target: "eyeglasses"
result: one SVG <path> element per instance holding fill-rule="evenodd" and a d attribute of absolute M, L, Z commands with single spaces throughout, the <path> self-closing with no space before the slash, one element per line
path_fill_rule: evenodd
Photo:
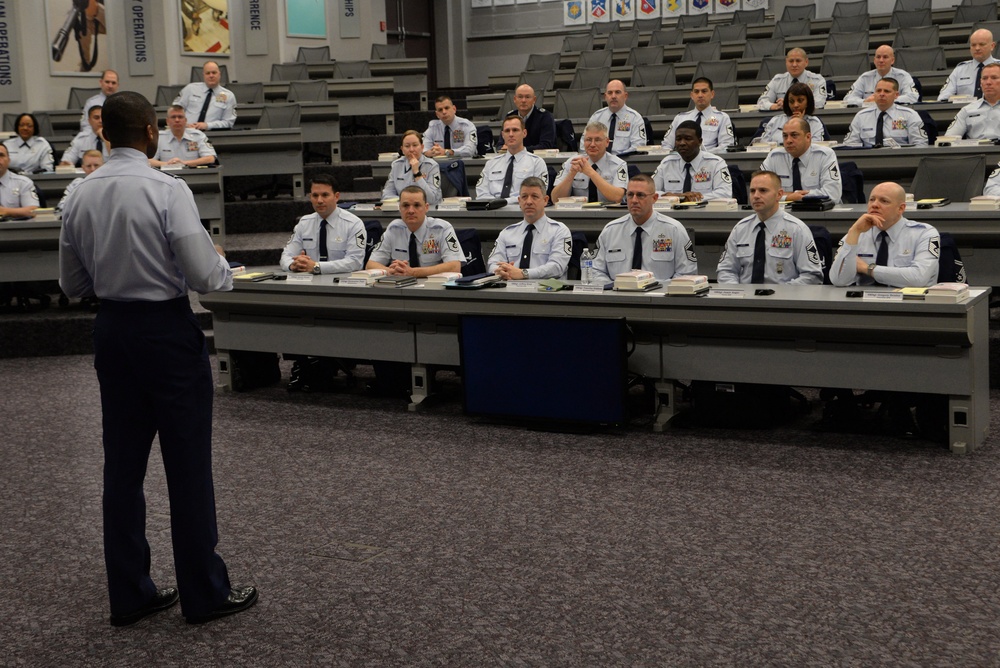
<path fill-rule="evenodd" d="M 646 199 L 652 196 L 651 194 L 636 192 L 630 192 L 632 191 L 626 193 L 626 198 L 633 199 L 637 199 L 641 201 Z"/>

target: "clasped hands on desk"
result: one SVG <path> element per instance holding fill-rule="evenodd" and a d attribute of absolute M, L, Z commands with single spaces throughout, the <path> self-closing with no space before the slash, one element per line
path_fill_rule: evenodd
<path fill-rule="evenodd" d="M 949 442 L 954 451 L 971 450 L 984 441 L 989 421 L 988 356 L 988 289 L 974 288 L 968 301 L 956 304 L 930 304 L 919 301 L 883 302 L 848 298 L 843 287 L 773 285 L 773 296 L 755 297 L 752 286 L 742 286 L 745 298 L 670 297 L 657 293 L 620 293 L 590 294 L 525 292 L 503 289 L 460 291 L 418 287 L 395 289 L 340 287 L 333 276 L 317 276 L 305 281 L 270 281 L 237 284 L 233 291 L 203 295 L 200 302 L 212 311 L 221 385 L 230 387 L 230 351 L 243 350 L 403 362 L 412 365 L 414 382 L 412 409 L 427 395 L 429 365 L 459 365 L 458 322 L 463 313 L 517 316 L 626 317 L 637 341 L 629 362 L 630 369 L 666 384 L 675 379 L 782 384 L 817 387 L 845 387 L 949 395 Z M 657 419 L 660 424 L 669 419 L 671 407 Z"/>

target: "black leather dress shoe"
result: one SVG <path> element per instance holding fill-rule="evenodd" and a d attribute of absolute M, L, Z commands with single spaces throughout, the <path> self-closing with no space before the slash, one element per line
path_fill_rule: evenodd
<path fill-rule="evenodd" d="M 219 607 L 204 615 L 187 617 L 186 621 L 190 624 L 202 624 L 226 616 L 241 612 L 253 606 L 258 601 L 258 590 L 253 586 L 232 588 L 230 593 L 225 602 Z"/>
<path fill-rule="evenodd" d="M 111 625 L 119 627 L 128 626 L 136 623 L 148 616 L 167 609 L 173 606 L 179 601 L 178 589 L 170 587 L 159 590 L 149 602 L 134 612 L 124 615 L 119 615 L 111 614 L 110 619 Z"/>

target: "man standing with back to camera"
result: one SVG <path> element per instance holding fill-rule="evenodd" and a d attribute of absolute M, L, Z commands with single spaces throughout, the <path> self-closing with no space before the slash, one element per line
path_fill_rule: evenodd
<path fill-rule="evenodd" d="M 192 195 L 184 181 L 149 167 L 148 160 L 157 150 L 158 134 L 155 111 L 144 97 L 129 90 L 109 96 L 104 109 L 104 130 L 113 148 L 108 162 L 82 182 L 66 200 L 60 242 L 60 286 L 69 297 L 98 296 L 102 304 L 94 325 L 95 368 L 100 382 L 105 460 L 103 501 L 104 541 L 112 626 L 127 626 L 180 602 L 187 622 L 197 624 L 245 610 L 258 601 L 255 586 L 231 587 L 224 560 L 214 551 L 218 540 L 211 462 L 213 380 L 204 336 L 190 309 L 188 288 L 202 293 L 233 288 L 228 264 L 215 249 L 201 222 Z M 157 588 L 150 576 L 150 549 L 145 534 L 145 503 L 143 484 L 153 438 L 158 434 L 167 483 L 177 588 Z"/>

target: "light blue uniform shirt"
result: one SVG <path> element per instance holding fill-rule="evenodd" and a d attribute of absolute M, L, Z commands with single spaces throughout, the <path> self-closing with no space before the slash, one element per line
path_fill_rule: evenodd
<path fill-rule="evenodd" d="M 233 93 L 220 85 L 211 91 L 213 100 L 209 104 L 204 121 L 210 130 L 229 129 L 234 126 L 237 116 L 236 107 L 237 101 Z M 197 123 L 206 96 L 210 93 L 208 86 L 203 82 L 194 82 L 185 86 L 173 103 L 184 107 L 188 123 Z"/>
<path fill-rule="evenodd" d="M 802 190 L 809 190 L 808 196 L 828 196 L 836 203 L 840 203 L 842 195 L 842 184 L 836 155 L 832 149 L 812 143 L 800 158 L 800 171 Z M 781 178 L 782 188 L 785 192 L 793 192 L 792 181 L 793 158 L 782 146 L 771 151 L 762 163 L 760 169 L 774 172 Z"/>
<path fill-rule="evenodd" d="M 927 146 L 928 142 L 927 136 L 923 128 L 923 122 L 917 112 L 910 108 L 894 104 L 885 110 L 886 115 L 883 121 L 883 138 L 891 138 L 899 145 Z M 853 119 L 843 142 L 845 146 L 870 148 L 874 146 L 878 120 L 882 112 L 873 105 L 860 110 Z"/>
<path fill-rule="evenodd" d="M 154 159 L 166 162 L 176 157 L 185 161 L 204 157 L 217 155 L 206 135 L 202 131 L 192 128 L 185 128 L 181 139 L 177 139 L 169 129 L 159 131 L 158 149 Z"/>
<path fill-rule="evenodd" d="M 761 136 L 758 140 L 764 142 L 775 142 L 780 146 L 783 142 L 783 128 L 791 118 L 783 113 L 774 116 L 768 121 L 763 130 Z M 804 118 L 809 124 L 813 140 L 825 140 L 825 129 L 821 120 L 817 117 L 813 115 L 805 115 Z"/>
<path fill-rule="evenodd" d="M 398 158 L 391 163 L 389 176 L 383 188 L 382 199 L 399 196 L 403 189 L 411 185 L 416 185 L 424 191 L 427 202 L 432 205 L 438 204 L 442 199 L 440 168 L 436 160 L 421 155 L 419 161 L 419 170 L 424 178 L 414 179 L 408 159 L 404 157 Z"/>
<path fill-rule="evenodd" d="M 604 155 L 595 163 L 597 172 L 610 184 L 616 187 L 626 188 L 628 181 L 628 170 L 625 161 L 606 151 Z M 571 195 L 587 197 L 589 193 L 590 178 L 581 171 L 576 174 L 573 178 L 571 190 Z M 569 158 L 564 163 L 556 179 L 556 185 L 560 184 L 569 175 L 573 158 Z M 607 201 L 598 189 L 598 201 L 606 202 Z"/>
<path fill-rule="evenodd" d="M 26 142 L 18 135 L 2 142 L 7 148 L 10 159 L 9 168 L 22 173 L 32 173 L 40 171 L 49 172 L 54 171 L 54 160 L 51 146 L 47 140 L 38 136 L 31 136 Z"/>
<path fill-rule="evenodd" d="M 757 101 L 757 108 L 762 111 L 768 111 L 778 98 L 783 98 L 792 84 L 793 77 L 787 71 L 773 77 Z M 827 96 L 825 78 L 818 74 L 805 69 L 798 78 L 798 82 L 806 84 L 810 87 L 813 93 L 815 108 L 819 109 L 824 108 Z"/>
<path fill-rule="evenodd" d="M 535 229 L 532 236 L 529 279 L 565 278 L 572 251 L 571 232 L 565 224 L 550 219 L 544 215 L 534 223 Z M 528 223 L 523 221 L 509 226 L 500 232 L 487 262 L 489 272 L 493 273 L 501 262 L 507 262 L 519 266 L 522 247 Z"/>
<path fill-rule="evenodd" d="M 507 200 L 509 204 L 516 204 L 518 197 L 521 183 L 526 177 L 534 176 L 542 179 L 547 189 L 548 185 L 548 171 L 544 160 L 522 148 L 516 155 L 502 154 L 490 159 L 485 165 L 476 186 L 476 199 L 500 198 L 503 185 L 510 160 L 514 158 L 514 168 L 512 176 L 512 185 Z"/>
<path fill-rule="evenodd" d="M 960 109 L 955 119 L 948 127 L 944 135 L 964 137 L 971 139 L 993 139 L 1000 138 L 1000 100 L 995 104 L 991 105 L 984 99 L 977 99 Z"/>
<path fill-rule="evenodd" d="M 807 225 L 797 218 L 780 210 L 765 221 L 765 262 L 764 283 L 822 284 L 823 279 L 821 259 L 811 232 Z M 760 218 L 755 214 L 740 220 L 731 232 L 717 267 L 717 279 L 719 284 L 750 284 L 752 279 L 754 254 Z"/>
<path fill-rule="evenodd" d="M 735 144 L 736 140 L 734 127 L 728 114 L 717 109 L 713 106 L 709 106 L 702 113 L 701 127 L 702 131 L 703 149 L 712 153 L 721 154 L 726 152 L 727 147 Z M 675 132 L 679 124 L 687 120 L 696 121 L 699 112 L 696 108 L 680 113 L 675 116 L 662 141 L 661 146 L 672 150 L 675 145 Z"/>
<path fill-rule="evenodd" d="M 70 145 L 61 157 L 61 162 L 69 163 L 70 165 L 77 166 L 81 163 L 83 155 L 87 150 L 101 150 L 104 162 L 108 161 L 110 155 L 104 142 L 100 140 L 100 148 L 98 148 L 98 137 L 88 126 L 88 129 L 77 134 L 72 141 Z"/>
<path fill-rule="evenodd" d="M 958 64 L 948 77 L 938 96 L 938 101 L 946 101 L 953 95 L 973 95 L 978 74 L 979 61 L 972 59 Z M 988 64 L 1000 61 L 991 55 L 982 62 L 984 66 Z"/>
<path fill-rule="evenodd" d="M 200 293 L 232 289 L 232 276 L 227 261 L 217 253 L 207 231 L 202 224 L 192 193 L 183 180 L 149 166 L 146 155 L 132 148 L 114 148 L 108 162 L 84 179 L 65 201 L 60 239 L 60 286 L 68 297 L 92 296 L 121 301 L 165 301 L 184 296 L 192 289 Z"/>
<path fill-rule="evenodd" d="M 452 225 L 446 220 L 426 216 L 423 223 L 415 233 L 421 267 L 431 267 L 445 262 L 458 261 L 464 264 L 466 259 Z M 396 219 L 388 225 L 380 241 L 371 254 L 370 260 L 386 266 L 390 265 L 393 259 L 409 262 L 409 247 L 410 231 L 402 219 Z"/>
<path fill-rule="evenodd" d="M 720 156 L 701 150 L 691 162 L 691 187 L 694 192 L 701 193 L 705 200 L 727 199 L 732 197 L 732 180 L 726 162 Z M 679 154 L 673 153 L 664 158 L 654 172 L 653 179 L 657 193 L 681 193 L 685 178 L 685 162 Z"/>
<path fill-rule="evenodd" d="M 678 275 L 697 274 L 697 260 L 693 244 L 685 228 L 679 221 L 654 210 L 649 218 L 640 226 L 636 224 L 630 214 L 614 220 L 607 224 L 598 238 L 597 254 L 593 264 L 595 282 L 612 282 L 617 274 L 632 271 L 636 231 L 641 228 L 643 232 L 642 243 L 642 270 L 651 271 L 657 280 L 663 281 Z"/>
<path fill-rule="evenodd" d="M 9 170 L 0 179 L 0 206 L 7 208 L 19 208 L 27 206 L 39 206 L 39 201 L 35 186 L 32 180 L 25 176 L 16 174 Z"/>
<path fill-rule="evenodd" d="M 875 69 L 871 70 L 860 75 L 844 98 L 846 106 L 861 106 L 867 98 L 874 94 L 877 83 L 886 77 L 895 79 L 899 85 L 899 95 L 895 101 L 899 104 L 913 104 L 917 102 L 919 96 L 914 84 L 912 76 L 908 72 L 891 66 L 889 72 L 884 77 Z"/>
<path fill-rule="evenodd" d="M 477 134 L 475 124 L 466 119 L 456 116 L 450 125 L 451 139 L 451 148 L 454 152 L 454 157 L 463 158 L 474 158 L 477 154 Z M 424 151 L 430 150 L 436 143 L 444 149 L 444 138 L 446 129 L 442 121 L 438 119 L 432 119 L 424 135 Z"/>
<path fill-rule="evenodd" d="M 317 212 L 302 217 L 296 225 L 293 232 L 282 253 L 279 265 L 287 272 L 291 263 L 304 250 L 311 259 L 319 263 L 321 274 L 345 273 L 362 269 L 367 238 L 364 222 L 354 214 L 338 207 L 327 219 L 327 261 L 320 261 L 320 224 L 322 220 Z"/>
<path fill-rule="evenodd" d="M 873 272 L 874 278 L 857 273 L 857 258 L 868 264 L 876 262 L 880 229 L 874 228 L 860 235 L 857 245 L 849 245 L 842 239 L 830 272 L 831 283 L 838 286 L 881 284 L 896 287 L 927 287 L 937 283 L 940 252 L 940 235 L 933 226 L 903 218 L 886 230 L 889 240 L 887 266 L 876 266 Z"/>
<path fill-rule="evenodd" d="M 616 155 L 634 151 L 636 147 L 647 145 L 647 140 L 644 123 L 641 114 L 624 104 L 619 111 L 615 112 L 616 118 L 613 141 L 607 151 Z M 599 122 L 608 127 L 608 135 L 611 136 L 610 118 L 613 112 L 609 108 L 605 107 L 593 113 L 588 122 Z"/>

